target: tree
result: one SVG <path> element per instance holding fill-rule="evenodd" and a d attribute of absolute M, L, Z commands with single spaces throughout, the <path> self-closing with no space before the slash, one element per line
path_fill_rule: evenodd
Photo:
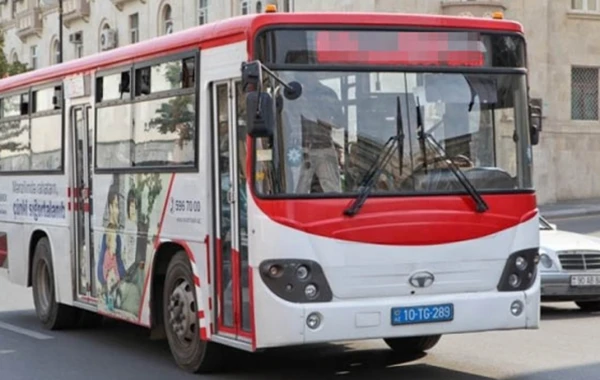
<path fill-rule="evenodd" d="M 29 141 L 24 141 L 20 138 L 24 132 L 26 132 L 27 126 L 23 124 L 18 120 L 13 120 L 11 121 L 0 124 L 0 153 L 5 153 L 1 156 L 7 156 L 6 152 L 13 152 L 12 156 L 17 156 L 17 152 L 27 151 L 30 148 Z M 4 53 L 4 36 L 0 33 L 0 78 L 14 75 L 28 71 L 27 65 L 17 61 L 15 62 L 9 63 Z M 13 104 L 7 103 L 4 105 L 5 111 L 12 106 L 19 107 L 19 104 Z"/>
<path fill-rule="evenodd" d="M 9 63 L 4 53 L 5 42 L 4 35 L 0 33 L 0 78 L 3 78 L 7 76 L 11 76 L 19 74 L 28 71 L 27 65 L 18 61 Z"/>
<path fill-rule="evenodd" d="M 194 126 L 195 116 L 193 110 L 194 95 L 180 95 L 170 99 L 168 102 L 162 104 L 156 111 L 157 117 L 150 121 L 150 126 L 157 129 L 161 134 L 176 133 L 180 136 L 177 143 L 180 148 L 183 148 L 184 142 L 193 140 L 194 136 Z M 182 67 L 181 63 L 174 63 L 167 66 L 164 74 L 167 81 L 171 84 L 171 88 L 178 88 L 182 81 Z"/>

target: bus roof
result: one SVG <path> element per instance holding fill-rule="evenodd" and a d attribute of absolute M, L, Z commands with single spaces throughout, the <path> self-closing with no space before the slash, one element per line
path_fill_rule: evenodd
<path fill-rule="evenodd" d="M 512 21 L 437 15 L 386 13 L 355 13 L 322 12 L 318 13 L 269 13 L 255 14 L 231 18 L 187 29 L 182 31 L 114 49 L 17 75 L 0 80 L 0 93 L 27 86 L 58 80 L 67 76 L 108 68 L 199 46 L 205 49 L 242 41 L 255 34 L 259 29 L 271 25 L 313 25 L 317 24 L 328 25 L 375 26 L 400 26 L 475 29 L 514 32 L 522 33 L 523 29 L 520 23 Z M 249 41 L 250 47 L 253 41 Z"/>

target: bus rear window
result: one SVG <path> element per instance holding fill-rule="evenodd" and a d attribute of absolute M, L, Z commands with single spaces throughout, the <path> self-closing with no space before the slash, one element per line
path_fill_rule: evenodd
<path fill-rule="evenodd" d="M 269 30 L 259 36 L 257 47 L 257 58 L 266 63 L 273 65 L 323 65 L 350 66 L 354 65 L 399 66 L 478 67 L 499 67 L 510 68 L 525 67 L 525 56 L 524 43 L 520 36 L 512 34 L 488 34 L 478 31 L 430 31 L 358 30 Z"/>

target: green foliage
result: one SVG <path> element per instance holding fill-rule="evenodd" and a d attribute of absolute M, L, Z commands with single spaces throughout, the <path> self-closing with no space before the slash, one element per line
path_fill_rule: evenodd
<path fill-rule="evenodd" d="M 11 76 L 25 72 L 29 70 L 26 64 L 16 61 L 18 62 L 9 63 L 7 58 L 4 53 L 4 36 L 0 34 L 0 78 L 7 76 Z"/>
<path fill-rule="evenodd" d="M 194 137 L 194 126 L 195 116 L 193 110 L 194 95 L 181 95 L 172 98 L 162 104 L 156 111 L 157 116 L 150 121 L 150 126 L 157 129 L 161 134 L 178 133 L 179 137 L 178 142 L 179 147 L 182 148 L 185 141 L 191 141 Z M 165 77 L 173 89 L 180 87 L 182 79 L 182 67 L 181 62 L 168 64 L 164 73 Z"/>
<path fill-rule="evenodd" d="M 159 174 L 155 173 L 150 174 L 136 174 L 135 183 L 131 185 L 134 190 L 137 199 L 143 199 L 145 187 L 147 190 L 147 206 L 146 210 L 142 210 L 140 205 L 138 217 L 139 220 L 146 224 L 148 223 L 151 214 L 157 197 L 159 196 L 163 188 L 161 179 Z"/>

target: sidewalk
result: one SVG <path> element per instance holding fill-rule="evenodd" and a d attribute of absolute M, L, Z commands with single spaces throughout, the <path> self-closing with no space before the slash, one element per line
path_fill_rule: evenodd
<path fill-rule="evenodd" d="M 574 217 L 590 215 L 596 215 L 600 214 L 600 198 L 595 198 L 593 199 L 588 199 L 569 201 L 564 201 L 551 204 L 540 205 L 539 208 L 541 214 L 546 218 L 553 218 Z"/>

